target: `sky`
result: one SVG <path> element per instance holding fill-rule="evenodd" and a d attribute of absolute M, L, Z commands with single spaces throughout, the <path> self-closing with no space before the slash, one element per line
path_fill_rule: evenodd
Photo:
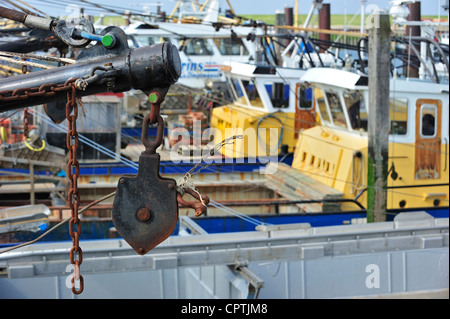
<path fill-rule="evenodd" d="M 274 14 L 276 10 L 284 10 L 285 7 L 294 7 L 295 0 L 229 0 L 230 4 L 238 15 L 255 14 Z M 169 15 L 176 4 L 178 0 L 86 0 L 86 1 L 114 9 L 121 10 L 127 9 L 132 10 L 142 10 L 143 5 L 160 2 L 164 11 Z M 72 3 L 76 3 L 80 6 L 93 7 L 82 3 L 82 0 L 26 0 L 24 1 L 39 9 L 52 15 L 67 15 L 67 4 Z M 346 14 L 350 15 L 359 14 L 361 6 L 361 0 L 324 0 L 323 3 L 330 3 L 331 14 Z M 421 0 L 421 7 L 422 15 L 438 15 L 439 9 L 441 15 L 448 15 L 441 7 L 441 0 Z M 376 6 L 380 8 L 389 8 L 389 2 L 393 0 L 366 0 L 366 8 L 372 8 Z M 307 14 L 311 6 L 312 0 L 298 0 L 299 6 L 299 14 Z M 221 8 L 229 8 L 226 0 L 220 0 Z M 3 5 L 6 1 L 0 0 L 0 5 Z M 205 0 L 199 0 L 202 4 Z M 156 11 L 156 5 L 154 8 L 153 12 Z M 16 0 L 11 0 L 18 3 Z"/>

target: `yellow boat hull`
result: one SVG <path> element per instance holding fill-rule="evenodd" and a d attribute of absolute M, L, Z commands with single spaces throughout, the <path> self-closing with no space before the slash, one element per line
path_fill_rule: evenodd
<path fill-rule="evenodd" d="M 298 138 L 292 166 L 315 179 L 344 193 L 344 198 L 353 199 L 360 194 L 358 201 L 366 207 L 367 167 L 367 156 L 368 146 L 367 137 L 343 132 L 320 126 L 303 131 Z M 440 174 L 434 178 L 418 178 L 415 168 L 415 144 L 389 143 L 389 155 L 388 168 L 391 168 L 387 181 L 387 209 L 413 208 L 424 207 L 448 206 L 449 196 L 448 183 L 449 179 L 448 158 L 445 158 L 446 154 L 445 145 L 441 146 L 440 163 L 443 167 L 439 170 Z M 348 203 L 344 209 L 356 208 Z"/>

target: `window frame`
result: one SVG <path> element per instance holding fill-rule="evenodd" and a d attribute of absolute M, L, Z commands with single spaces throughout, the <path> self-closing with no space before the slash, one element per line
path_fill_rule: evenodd
<path fill-rule="evenodd" d="M 314 109 L 314 88 L 311 86 L 298 85 L 296 94 L 297 98 L 296 109 L 298 109 L 300 111 L 310 111 Z M 300 106 L 301 102 L 301 96 L 302 96 L 300 92 L 303 90 L 306 91 L 306 89 L 310 89 L 311 91 L 311 95 L 310 106 L 307 108 L 302 107 Z"/>
<path fill-rule="evenodd" d="M 249 55 L 249 51 L 243 41 L 239 38 L 235 39 L 227 38 L 216 38 L 212 40 L 217 49 L 220 54 L 224 56 L 245 56 Z M 223 44 L 227 47 L 227 52 L 228 50 L 228 48 L 232 48 L 234 46 L 239 46 L 239 52 L 236 54 L 227 54 L 228 52 L 223 53 L 221 49 L 221 44 L 224 43 L 226 44 Z M 241 45 L 244 49 L 242 55 L 241 53 L 241 48 L 240 50 Z M 227 40 L 231 41 L 230 45 L 225 43 Z M 238 42 L 239 43 L 234 43 L 234 42 Z"/>
<path fill-rule="evenodd" d="M 320 119 L 323 124 L 328 123 L 326 124 L 333 125 L 332 118 L 329 110 L 328 103 L 326 96 L 324 92 L 323 88 L 319 87 L 314 87 L 314 93 L 313 91 L 315 101 L 317 105 L 317 110 L 319 114 Z M 320 90 L 324 103 L 328 117 L 328 121 L 323 118 L 322 111 L 320 107 L 320 104 L 318 100 L 318 95 L 315 90 Z"/>
<path fill-rule="evenodd" d="M 329 113 L 331 117 L 332 122 L 331 123 L 334 127 L 349 130 L 351 129 L 351 125 L 349 125 L 349 123 L 347 113 L 347 109 L 343 107 L 342 100 L 340 100 L 344 97 L 337 91 L 331 90 L 325 90 L 325 95 L 327 103 Z M 335 121 L 335 119 L 333 115 L 334 114 L 331 110 L 330 102 L 329 101 L 328 94 L 332 94 L 335 95 L 340 106 L 341 112 L 344 118 L 344 123 L 342 123 L 338 121 Z M 340 123 L 338 124 L 335 123 L 338 122 Z"/>
<path fill-rule="evenodd" d="M 405 137 L 408 136 L 410 128 L 409 117 L 409 107 L 410 101 L 407 97 L 403 96 L 397 97 L 399 96 L 390 96 L 389 99 L 389 136 L 401 137 Z M 406 132 L 403 134 L 394 134 L 392 131 L 392 123 L 394 122 L 398 122 L 398 120 L 394 120 L 390 115 L 391 111 L 391 100 L 402 100 L 406 101 L 406 116 L 405 114 L 406 121 L 405 119 L 406 127 Z M 395 110 L 392 111 L 395 112 Z"/>
<path fill-rule="evenodd" d="M 180 49 L 179 50 L 184 53 L 188 56 L 213 56 L 214 54 L 214 49 L 208 41 L 208 39 L 196 38 L 187 38 L 185 39 L 181 39 L 179 45 Z M 203 44 L 204 49 L 208 51 L 210 53 L 206 54 L 200 54 L 189 52 L 188 54 L 187 50 L 189 41 L 190 42 L 192 42 L 192 48 L 195 52 L 194 45 L 194 41 L 201 41 Z"/>
<path fill-rule="evenodd" d="M 291 99 L 290 84 L 282 81 L 281 82 L 273 80 L 265 80 L 263 84 L 263 86 L 271 104 L 273 109 L 276 110 L 288 110 L 290 106 Z M 277 106 L 275 106 L 274 102 L 275 100 L 273 96 L 274 96 L 274 92 L 275 84 L 281 84 L 283 87 L 283 96 L 282 101 L 288 102 L 287 103 L 287 105 L 281 107 Z M 271 85 L 271 92 L 268 91 L 267 86 L 267 85 Z M 283 97 L 286 95 L 286 88 L 287 90 L 287 100 Z"/>
<path fill-rule="evenodd" d="M 431 139 L 436 137 L 437 135 L 437 124 L 438 118 L 437 120 L 438 109 L 436 105 L 432 104 L 422 104 L 420 107 L 420 127 L 419 131 L 420 133 L 420 137 L 426 139 Z M 429 108 L 433 109 L 434 115 L 434 128 L 433 135 L 424 135 L 423 132 L 423 118 L 424 116 L 423 111 L 425 108 Z"/>

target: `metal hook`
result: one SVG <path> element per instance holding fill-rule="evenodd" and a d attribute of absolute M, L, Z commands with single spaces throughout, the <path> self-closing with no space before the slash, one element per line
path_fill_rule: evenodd
<path fill-rule="evenodd" d="M 157 130 L 157 134 L 154 142 L 149 142 L 148 132 L 150 120 L 150 114 L 149 114 L 143 119 L 141 140 L 145 147 L 145 153 L 148 154 L 154 154 L 156 153 L 156 149 L 162 144 L 164 132 L 164 122 L 163 118 L 159 115 L 157 115 L 157 119 L 158 125 Z"/>
<path fill-rule="evenodd" d="M 187 193 L 198 200 L 198 202 L 191 201 L 187 201 L 182 198 L 183 195 L 178 192 L 177 195 L 177 202 L 181 205 L 187 207 L 189 207 L 195 210 L 195 217 L 198 217 L 204 214 L 206 214 L 207 209 L 206 205 L 211 201 L 207 195 L 201 195 L 202 199 L 205 204 L 205 205 L 204 205 L 200 199 L 200 195 L 193 190 L 188 188 L 185 189 L 186 194 Z"/>

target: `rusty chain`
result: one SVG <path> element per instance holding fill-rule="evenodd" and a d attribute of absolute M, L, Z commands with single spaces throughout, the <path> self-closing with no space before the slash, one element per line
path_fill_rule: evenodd
<path fill-rule="evenodd" d="M 74 274 L 72 278 L 72 293 L 79 294 L 84 290 L 84 282 L 83 277 L 80 273 L 80 266 L 82 263 L 82 250 L 79 245 L 79 241 L 81 230 L 81 220 L 79 219 L 78 212 L 80 204 L 80 199 L 77 181 L 79 176 L 79 163 L 76 156 L 78 145 L 78 134 L 76 126 L 76 122 L 78 115 L 78 109 L 76 93 L 76 88 L 74 84 L 76 78 L 67 80 L 64 84 L 59 85 L 52 83 L 48 84 L 44 84 L 39 87 L 29 88 L 21 88 L 14 90 L 0 91 L 0 101 L 16 101 L 25 100 L 31 97 L 50 97 L 54 95 L 58 92 L 67 92 L 66 115 L 68 123 L 68 131 L 66 137 L 66 144 L 69 155 L 69 159 L 67 165 L 67 173 L 70 184 L 70 188 L 67 196 L 68 204 L 71 210 L 71 218 L 69 221 L 69 233 L 72 239 L 72 247 L 70 251 L 70 261 L 74 268 Z M 28 131 L 28 119 L 25 119 L 27 111 L 25 108 L 24 113 L 24 131 Z M 78 291 L 75 287 L 75 281 L 79 282 L 79 286 Z M 76 224 L 76 229 L 73 228 Z"/>
<path fill-rule="evenodd" d="M 44 84 L 39 87 L 30 88 L 28 87 L 23 88 L 19 88 L 15 90 L 10 90 L 0 91 L 0 101 L 18 101 L 25 100 L 32 97 L 49 97 L 53 96 L 58 92 L 67 92 L 70 88 L 71 85 L 66 85 L 67 81 L 65 84 L 59 85 L 52 83 Z M 77 79 L 71 79 L 70 84 L 75 80 Z"/>
<path fill-rule="evenodd" d="M 78 139 L 78 134 L 76 126 L 76 122 L 78 115 L 78 107 L 76 99 L 76 89 L 73 81 L 66 81 L 65 85 L 71 89 L 67 91 L 66 116 L 68 123 L 68 130 L 66 138 L 66 145 L 69 152 L 69 159 L 67 165 L 67 172 L 70 183 L 70 189 L 68 193 L 68 204 L 71 209 L 72 218 L 69 222 L 69 232 L 72 239 L 73 246 L 70 251 L 70 261 L 73 266 L 74 264 L 74 274 L 71 281 L 72 285 L 72 292 L 75 294 L 80 294 L 84 288 L 84 282 L 83 277 L 80 273 L 80 266 L 82 262 L 82 250 L 79 244 L 79 239 L 81 231 L 81 220 L 79 219 L 78 212 L 80 204 L 80 199 L 77 181 L 79 176 L 79 163 L 77 159 Z M 75 280 L 79 282 L 80 285 L 78 291 L 75 287 Z M 74 230 L 74 225 L 77 225 L 76 230 Z M 73 114 L 71 116 L 71 110 L 73 110 Z"/>
<path fill-rule="evenodd" d="M 23 125 L 24 139 L 25 141 L 28 137 L 29 130 L 28 115 L 28 108 L 25 108 L 23 112 Z M 22 65 L 22 74 L 26 74 L 28 70 L 27 66 L 25 65 L 26 64 Z M 21 59 L 24 61 L 26 61 L 25 57 Z"/>

